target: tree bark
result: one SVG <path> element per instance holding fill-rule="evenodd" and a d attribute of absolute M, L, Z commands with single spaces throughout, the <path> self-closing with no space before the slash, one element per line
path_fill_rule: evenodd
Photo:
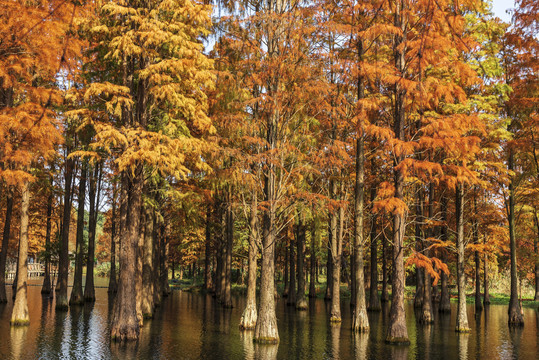
<path fill-rule="evenodd" d="M 518 298 L 518 281 L 517 266 L 516 247 L 516 243 L 514 203 L 514 180 L 512 177 L 509 184 L 509 196 L 508 217 L 509 227 L 510 249 L 511 265 L 510 269 L 511 289 L 508 311 L 508 322 L 510 326 L 523 326 L 524 322 L 523 315 L 522 315 Z M 513 150 L 512 147 L 509 151 L 508 167 L 510 171 L 514 171 L 514 157 Z"/>
<path fill-rule="evenodd" d="M 139 322 L 137 316 L 137 297 L 135 276 L 136 278 L 137 249 L 140 233 L 140 218 L 142 201 L 141 197 L 143 181 L 143 170 L 141 165 L 137 165 L 133 173 L 128 172 L 124 172 L 123 176 L 127 177 L 126 182 L 128 186 L 127 191 L 126 222 L 126 233 L 120 248 L 120 268 L 121 270 L 118 285 L 118 290 L 113 309 L 111 327 L 111 338 L 118 341 L 136 340 L 139 336 Z"/>
<path fill-rule="evenodd" d="M 378 260 L 377 255 L 378 251 L 377 236 L 377 216 L 373 212 L 371 225 L 370 238 L 371 242 L 370 247 L 371 254 L 370 255 L 370 262 L 371 274 L 370 279 L 369 300 L 368 311 L 381 311 L 381 307 L 380 298 L 378 291 Z M 371 189 L 371 212 L 372 210 L 376 194 L 376 190 L 373 186 Z"/>
<path fill-rule="evenodd" d="M 318 232 L 317 231 L 318 219 L 315 217 L 313 220 L 313 224 L 311 230 L 311 241 L 310 270 L 309 293 L 309 298 L 316 298 L 316 287 L 315 283 L 317 275 L 316 262 L 316 244 Z"/>
<path fill-rule="evenodd" d="M 232 191 L 230 188 L 227 193 L 226 216 L 226 261 L 225 284 L 223 303 L 224 308 L 232 308 L 231 284 L 232 260 L 233 245 L 234 231 L 234 215 L 232 207 Z"/>
<path fill-rule="evenodd" d="M 249 240 L 248 263 L 248 274 L 247 295 L 246 306 L 243 312 L 240 322 L 240 329 L 246 330 L 255 328 L 257 319 L 256 296 L 257 263 L 258 250 L 257 239 L 257 210 L 258 206 L 256 193 L 253 193 L 253 198 L 251 204 L 249 224 Z"/>
<path fill-rule="evenodd" d="M 536 207 L 534 210 L 534 220 L 536 228 L 536 235 L 534 239 L 534 253 L 536 257 L 535 264 L 535 290 L 534 301 L 539 301 L 539 217 L 538 212 Z"/>
<path fill-rule="evenodd" d="M 24 182 L 21 188 L 22 198 L 21 204 L 20 239 L 19 244 L 18 267 L 17 286 L 15 299 L 10 322 L 12 326 L 24 326 L 29 325 L 30 320 L 29 315 L 27 299 L 27 286 L 28 264 L 27 258 L 28 254 L 28 232 L 29 212 L 28 212 L 30 197 L 30 192 L 28 183 Z"/>
<path fill-rule="evenodd" d="M 475 274 L 475 309 L 477 313 L 482 312 L 483 306 L 481 300 L 481 288 L 480 265 L 480 261 L 479 252 L 474 250 Z M 478 213 L 476 195 L 474 191 L 474 208 L 475 216 L 473 222 L 473 236 L 474 244 L 477 245 L 479 244 L 479 226 L 477 216 Z"/>
<path fill-rule="evenodd" d="M 293 230 L 288 234 L 289 240 L 289 280 L 288 295 L 286 303 L 287 305 L 294 306 L 296 305 L 296 270 L 295 263 L 296 259 L 295 254 L 296 256 L 295 249 L 295 242 Z"/>
<path fill-rule="evenodd" d="M 416 201 L 416 210 L 415 233 L 415 244 L 417 252 L 421 252 L 423 247 L 422 244 L 422 230 L 421 223 L 423 220 L 423 207 L 422 190 L 418 189 Z M 414 300 L 414 307 L 420 309 L 423 307 L 424 293 L 424 281 L 425 273 L 424 269 L 420 267 L 416 267 L 416 290 Z"/>
<path fill-rule="evenodd" d="M 382 231 L 382 282 L 381 303 L 385 303 L 389 302 L 388 283 L 388 266 L 387 262 L 388 252 L 387 246 L 388 240 L 386 236 L 384 231 Z"/>
<path fill-rule="evenodd" d="M 421 314 L 419 320 L 421 324 L 430 324 L 434 322 L 433 310 L 432 301 L 432 288 L 431 277 L 427 270 L 423 270 L 424 278 L 423 292 L 424 290 L 423 299 Z M 431 182 L 429 192 L 428 215 L 429 219 L 433 219 L 434 213 L 434 185 Z M 433 237 L 434 232 L 431 226 L 427 231 L 428 237 Z M 425 250 L 425 256 L 430 257 L 430 252 L 427 246 Z"/>
<path fill-rule="evenodd" d="M 357 332 L 367 332 L 370 330 L 369 325 L 369 320 L 367 314 L 365 290 L 363 249 L 364 245 L 364 183 L 365 179 L 364 160 L 364 139 L 363 126 L 357 134 L 356 149 L 356 174 L 354 194 L 354 242 L 353 246 L 354 260 L 355 304 L 352 322 L 352 331 Z M 360 94 L 363 95 L 363 84 L 360 80 Z"/>
<path fill-rule="evenodd" d="M 79 182 L 77 218 L 76 243 L 75 271 L 74 275 L 73 286 L 69 302 L 69 306 L 79 306 L 84 303 L 82 281 L 83 274 L 84 240 L 85 208 L 86 188 L 88 168 L 88 164 L 87 160 L 83 160 L 81 170 L 81 174 Z"/>
<path fill-rule="evenodd" d="M 457 274 L 458 296 L 458 308 L 456 328 L 456 332 L 470 332 L 470 327 L 469 329 L 466 307 L 466 297 L 465 288 L 466 284 L 465 273 L 465 256 L 464 229 L 464 193 L 461 185 L 457 185 L 456 190 L 456 202 L 455 200 L 457 222 L 456 226 L 457 230 L 456 244 L 457 250 Z"/>
<path fill-rule="evenodd" d="M 143 283 L 142 294 L 141 310 L 144 318 L 153 318 L 154 302 L 154 286 L 153 277 L 154 269 L 153 264 L 154 253 L 153 255 L 154 246 L 153 242 L 154 236 L 155 211 L 149 206 L 144 206 L 145 216 L 145 224 L 144 239 L 142 273 L 142 285 Z"/>
<path fill-rule="evenodd" d="M 212 254 L 211 249 L 211 205 L 208 205 L 206 213 L 205 234 L 205 250 L 204 273 L 204 289 L 207 291 L 212 291 L 213 287 L 211 272 L 211 258 Z"/>
<path fill-rule="evenodd" d="M 100 164 L 96 164 L 94 167 L 94 173 L 90 179 L 89 197 L 90 201 L 89 226 L 88 241 L 88 253 L 86 275 L 86 279 L 84 291 L 84 300 L 87 302 L 95 302 L 94 270 L 95 260 L 95 244 L 97 223 L 99 212 L 99 203 L 101 187 L 101 181 L 102 173 Z"/>
<path fill-rule="evenodd" d="M 68 288 L 68 277 L 70 261 L 69 256 L 69 240 L 71 216 L 72 204 L 72 183 L 74 163 L 74 159 L 67 158 L 65 162 L 64 206 L 63 213 L 61 241 L 60 248 L 57 285 L 56 308 L 58 310 L 68 310 L 68 300 L 67 296 Z"/>
<path fill-rule="evenodd" d="M 290 252 L 290 246 L 287 241 L 285 244 L 285 249 L 284 270 L 284 285 L 283 292 L 282 296 L 286 298 L 288 297 L 289 291 L 289 273 L 290 273 L 289 269 L 289 265 L 290 259 L 289 260 Z"/>
<path fill-rule="evenodd" d="M 5 280 L 5 274 L 9 244 L 9 240 L 11 231 L 11 222 L 13 211 L 13 190 L 10 186 L 7 190 L 6 203 L 6 215 L 4 225 L 3 233 L 2 248 L 0 254 L 0 303 L 7 303 L 7 298 Z"/>
<path fill-rule="evenodd" d="M 489 305 L 490 305 L 489 287 L 488 280 L 488 265 L 487 267 L 488 261 L 488 256 L 485 252 L 483 264 L 484 268 L 483 279 L 484 294 L 483 301 L 485 307 Z M 486 236 L 484 236 L 483 239 L 483 243 L 486 244 Z"/>
<path fill-rule="evenodd" d="M 331 245 L 332 267 L 331 278 L 332 276 L 330 322 L 341 322 L 340 294 L 341 257 L 342 253 L 341 252 L 342 236 L 341 232 L 337 230 L 337 222 L 345 215 L 340 213 L 345 211 L 340 205 L 338 212 L 338 214 L 331 210 L 330 217 Z M 330 192 L 332 199 L 336 199 L 336 186 L 334 180 L 330 180 Z"/>

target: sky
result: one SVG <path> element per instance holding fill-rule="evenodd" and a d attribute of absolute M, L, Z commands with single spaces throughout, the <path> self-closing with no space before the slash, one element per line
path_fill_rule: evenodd
<path fill-rule="evenodd" d="M 493 11 L 496 16 L 500 18 L 504 21 L 506 22 L 510 22 L 511 18 L 511 16 L 505 12 L 508 9 L 514 8 L 514 0 L 493 0 Z"/>

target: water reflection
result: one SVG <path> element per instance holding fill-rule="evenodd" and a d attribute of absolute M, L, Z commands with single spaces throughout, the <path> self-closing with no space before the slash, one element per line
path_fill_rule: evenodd
<path fill-rule="evenodd" d="M 406 307 L 410 346 L 388 346 L 384 342 L 388 318 L 388 304 L 384 302 L 382 312 L 369 312 L 370 330 L 369 334 L 353 333 L 350 329 L 351 316 L 347 301 L 342 302 L 342 324 L 330 324 L 329 319 L 329 306 L 322 300 L 310 298 L 308 311 L 298 312 L 292 307 L 287 307 L 282 299 L 277 301 L 277 317 L 281 341 L 278 346 L 259 345 L 252 342 L 253 332 L 240 332 L 238 325 L 245 302 L 243 297 L 234 298 L 234 309 L 224 309 L 210 296 L 176 291 L 164 299 L 153 318 L 145 321 L 138 343 L 123 344 L 111 343 L 109 336 L 109 315 L 112 307 L 105 288 L 96 288 L 97 302 L 56 313 L 54 300 L 41 296 L 39 287 L 29 286 L 30 327 L 14 328 L 9 327 L 12 303 L 0 304 L 0 359 L 64 358 L 69 359 L 232 359 L 339 359 L 343 360 L 362 359 L 515 359 L 535 359 L 539 350 L 539 316 L 535 310 L 525 308 L 526 327 L 511 330 L 507 325 L 507 312 L 505 306 L 492 305 L 470 321 L 471 334 L 459 334 L 455 333 L 456 311 L 449 314 L 434 313 L 434 324 L 428 327 L 417 326 L 411 304 Z M 468 311 L 474 311 L 472 303 Z"/>

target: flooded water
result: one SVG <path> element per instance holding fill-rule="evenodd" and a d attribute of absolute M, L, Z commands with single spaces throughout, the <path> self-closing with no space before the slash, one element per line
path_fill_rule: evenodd
<path fill-rule="evenodd" d="M 239 332 L 238 324 L 245 301 L 243 297 L 234 298 L 234 309 L 222 309 L 211 296 L 174 291 L 157 311 L 153 320 L 148 320 L 143 327 L 138 344 L 118 345 L 109 340 L 109 303 L 106 288 L 96 288 L 97 302 L 92 306 L 73 308 L 66 312 L 55 312 L 54 301 L 41 296 L 39 286 L 29 286 L 30 327 L 13 328 L 9 325 L 12 303 L 0 304 L 0 359 L 310 359 L 524 359 L 539 359 L 539 315 L 536 310 L 524 308 L 525 328 L 510 330 L 507 325 L 507 311 L 505 306 L 492 305 L 478 317 L 474 316 L 473 304 L 467 308 L 472 333 L 460 335 L 454 332 L 456 307 L 450 315 L 442 316 L 435 312 L 435 323 L 428 327 L 417 325 L 412 305 L 407 306 L 407 322 L 411 344 L 407 346 L 391 346 L 384 343 L 388 309 L 382 312 L 369 314 L 371 334 L 353 334 L 350 330 L 350 308 L 348 302 L 343 302 L 343 321 L 341 326 L 329 325 L 329 306 L 321 299 L 311 300 L 308 312 L 297 312 L 279 299 L 277 306 L 277 317 L 281 340 L 279 346 L 259 346 L 252 343 L 252 334 Z"/>

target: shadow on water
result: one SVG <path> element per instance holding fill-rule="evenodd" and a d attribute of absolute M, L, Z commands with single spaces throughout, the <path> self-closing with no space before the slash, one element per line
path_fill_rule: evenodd
<path fill-rule="evenodd" d="M 309 360 L 326 359 L 356 360 L 369 359 L 449 359 L 535 359 L 539 350 L 539 313 L 532 309 L 524 309 L 526 323 L 524 328 L 510 329 L 507 325 L 507 310 L 505 306 L 491 305 L 476 315 L 472 303 L 468 308 L 471 331 L 468 335 L 455 333 L 456 309 L 454 303 L 451 314 L 434 313 L 434 324 L 426 326 L 417 323 L 412 304 L 406 304 L 408 330 L 411 343 L 409 346 L 391 346 L 384 343 L 388 322 L 389 304 L 384 302 L 381 312 L 369 312 L 370 332 L 365 334 L 350 331 L 351 312 L 346 301 L 342 302 L 342 324 L 329 323 L 329 303 L 321 299 L 309 299 L 309 308 L 305 311 L 297 311 L 293 306 L 286 306 L 283 298 L 276 301 L 277 320 L 281 340 L 279 345 L 261 345 L 253 342 L 253 331 L 240 332 L 238 325 L 246 300 L 241 297 L 234 298 L 234 309 L 225 309 L 209 295 L 174 291 L 156 310 L 152 319 L 145 320 L 139 341 L 135 343 L 115 343 L 110 340 L 110 317 L 113 301 L 107 295 L 107 288 L 96 288 L 97 303 L 72 308 L 67 311 L 56 312 L 54 300 L 40 294 L 40 286 L 30 286 L 28 295 L 31 326 L 19 328 L 10 327 L 9 322 L 13 304 L 0 304 L 0 359 L 172 359 L 305 359 Z"/>

